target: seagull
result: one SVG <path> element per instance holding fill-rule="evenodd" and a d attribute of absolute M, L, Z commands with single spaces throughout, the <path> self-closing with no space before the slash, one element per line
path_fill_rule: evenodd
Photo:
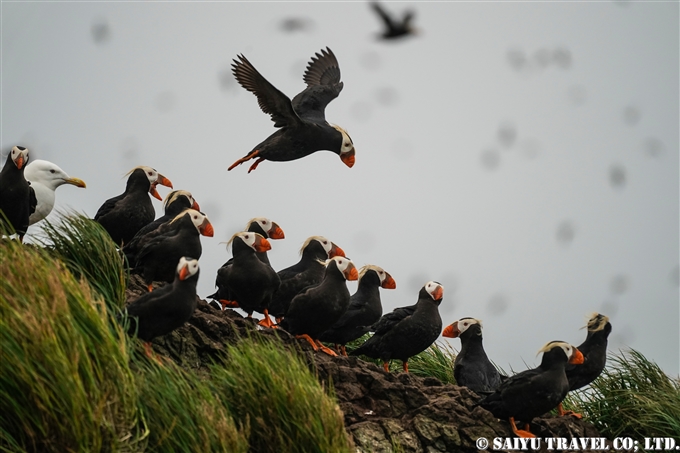
<path fill-rule="evenodd" d="M 58 166 L 51 162 L 43 160 L 36 160 L 29 163 L 26 167 L 24 173 L 25 179 L 30 182 L 37 199 L 37 206 L 34 213 L 29 216 L 29 225 L 33 225 L 47 217 L 53 209 L 55 202 L 55 190 L 60 186 L 64 184 L 70 184 L 82 188 L 86 187 L 85 182 L 78 178 L 72 178 Z"/>

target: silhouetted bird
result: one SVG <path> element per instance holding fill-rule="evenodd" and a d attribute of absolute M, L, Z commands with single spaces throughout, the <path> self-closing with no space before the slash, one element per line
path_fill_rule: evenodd
<path fill-rule="evenodd" d="M 416 29 L 412 26 L 412 22 L 415 15 L 414 11 L 410 10 L 405 11 L 400 21 L 395 20 L 378 2 L 370 2 L 371 7 L 378 15 L 382 21 L 385 27 L 380 37 L 386 40 L 391 40 L 397 38 L 401 38 L 410 35 L 416 34 Z"/>

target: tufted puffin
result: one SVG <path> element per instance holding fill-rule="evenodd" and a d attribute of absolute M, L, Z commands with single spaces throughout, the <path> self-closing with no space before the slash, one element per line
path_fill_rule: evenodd
<path fill-rule="evenodd" d="M 133 261 L 135 272 L 141 273 L 150 290 L 152 282 L 157 281 L 173 282 L 175 268 L 173 263 L 183 256 L 199 259 L 202 253 L 200 235 L 212 237 L 214 233 L 213 228 L 207 217 L 201 212 L 191 209 L 187 209 L 172 220 L 145 236 L 145 242 L 140 245 L 140 249 Z"/>
<path fill-rule="evenodd" d="M 171 285 L 167 285 L 152 292 L 144 294 L 129 305 L 126 309 L 127 315 L 131 322 L 127 333 L 133 336 L 136 331 L 138 338 L 146 342 L 145 347 L 150 356 L 150 341 L 157 336 L 165 335 L 180 327 L 190 319 L 197 305 L 196 287 L 199 274 L 198 260 L 186 257 L 181 257 L 175 271 L 174 279 Z"/>
<path fill-rule="evenodd" d="M 438 311 L 439 306 L 443 298 L 443 286 L 437 282 L 431 280 L 420 289 L 418 301 L 415 305 L 396 309 L 392 312 L 383 316 L 372 328 L 376 333 L 363 344 L 349 355 L 362 355 L 383 360 L 384 371 L 389 372 L 389 361 L 393 359 L 402 360 L 404 372 L 408 372 L 408 359 L 428 348 L 440 336 L 442 329 L 442 321 Z"/>
<path fill-rule="evenodd" d="M 344 315 L 329 329 L 319 337 L 320 341 L 334 343 L 344 356 L 348 356 L 344 345 L 359 338 L 368 331 L 369 327 L 378 321 L 382 314 L 382 307 L 379 288 L 396 289 L 396 283 L 392 276 L 376 265 L 366 265 L 359 272 L 357 292 L 350 297 L 350 304 Z"/>
<path fill-rule="evenodd" d="M 155 230 L 161 225 L 170 221 L 185 210 L 190 208 L 200 212 L 200 207 L 190 192 L 183 190 L 172 190 L 166 197 L 163 203 L 164 209 L 164 215 L 142 227 L 128 243 L 124 245 L 123 250 L 127 257 L 129 262 L 133 262 L 134 258 L 138 252 L 141 246 L 145 242 L 144 236 Z"/>
<path fill-rule="evenodd" d="M 273 294 L 279 286 L 280 280 L 277 274 L 269 264 L 265 264 L 257 257 L 256 253 L 269 251 L 271 247 L 267 239 L 257 233 L 246 231 L 235 234 L 229 242 L 232 246 L 233 258 L 230 264 L 220 268 L 217 273 L 216 284 L 218 290 L 215 296 L 221 300 L 233 301 L 252 318 L 252 312 L 257 311 L 264 314 L 264 318 L 259 324 L 265 327 L 270 327 L 274 325 L 269 317 L 269 305 Z"/>
<path fill-rule="evenodd" d="M 339 155 L 343 163 L 351 168 L 355 162 L 355 149 L 351 139 L 345 130 L 326 121 L 324 111 L 327 104 L 337 97 L 343 88 L 343 84 L 340 80 L 340 70 L 336 57 L 330 49 L 326 48 L 312 58 L 305 71 L 303 78 L 308 87 L 291 100 L 263 77 L 243 55 L 238 55 L 239 60 L 233 60 L 232 70 L 236 79 L 242 87 L 256 95 L 260 107 L 263 112 L 270 115 L 275 127 L 280 128 L 252 150 L 249 154 L 233 163 L 228 171 L 249 160 L 257 158 L 247 172 L 251 173 L 263 160 L 278 161 L 289 161 L 301 158 L 320 150 L 329 150 Z"/>
<path fill-rule="evenodd" d="M 0 225 L 6 225 L 5 216 L 9 225 L 19 237 L 21 243 L 28 228 L 30 215 L 35 211 L 37 203 L 35 192 L 24 176 L 25 168 L 29 158 L 29 149 L 19 146 L 14 146 L 8 154 L 5 164 L 0 172 Z"/>
<path fill-rule="evenodd" d="M 308 287 L 319 284 L 323 278 L 325 270 L 324 262 L 328 259 L 337 256 L 345 256 L 344 250 L 323 236 L 312 236 L 305 241 L 300 250 L 301 258 L 299 262 L 278 272 L 281 281 L 281 285 L 275 294 L 270 305 L 270 313 L 278 319 L 282 318 L 287 312 L 290 302 L 299 292 Z"/>
<path fill-rule="evenodd" d="M 394 19 L 391 14 L 386 11 L 378 2 L 372 1 L 370 4 L 373 10 L 377 13 L 385 27 L 385 28 L 380 37 L 385 40 L 390 40 L 416 34 L 416 30 L 411 24 L 415 14 L 411 9 L 404 12 L 402 20 L 399 22 Z"/>
<path fill-rule="evenodd" d="M 455 338 L 459 337 L 461 341 L 461 348 L 454 361 L 453 368 L 454 377 L 458 385 L 467 387 L 478 393 L 487 393 L 495 391 L 501 383 L 501 377 L 495 366 L 491 363 L 486 354 L 482 342 L 482 322 L 476 318 L 465 317 L 446 327 L 443 332 L 443 337 Z"/>
<path fill-rule="evenodd" d="M 333 325 L 346 311 L 350 302 L 350 295 L 346 285 L 346 281 L 358 280 L 358 271 L 350 260 L 342 256 L 337 256 L 326 261 L 323 279 L 318 285 L 314 286 L 295 296 L 291 302 L 287 315 L 279 325 L 284 329 L 299 338 L 307 340 L 315 350 L 319 349 L 332 356 L 336 355 L 332 350 L 321 344 L 318 338 L 322 333 Z"/>
<path fill-rule="evenodd" d="M 160 200 L 162 200 L 156 189 L 156 185 L 160 184 L 172 188 L 172 183 L 166 178 L 151 167 L 141 166 L 130 170 L 125 192 L 118 196 L 107 200 L 98 210 L 94 219 L 102 225 L 109 234 L 114 242 L 119 245 L 129 242 L 140 229 L 154 220 L 155 211 L 147 192 Z"/>
<path fill-rule="evenodd" d="M 54 163 L 43 160 L 33 160 L 25 168 L 24 177 L 31 183 L 31 187 L 34 189 L 37 201 L 37 206 L 35 212 L 30 216 L 29 221 L 30 226 L 42 220 L 49 215 L 53 208 L 55 203 L 55 190 L 60 186 L 64 184 L 70 184 L 82 188 L 86 187 L 85 182 L 78 178 L 72 178 Z"/>
<path fill-rule="evenodd" d="M 584 362 L 580 365 L 574 365 L 568 364 L 565 369 L 566 374 L 569 382 L 569 390 L 572 391 L 583 387 L 591 383 L 601 374 L 605 367 L 606 361 L 608 337 L 611 332 L 612 327 L 607 316 L 598 313 L 594 313 L 587 323 L 587 338 L 578 348 L 584 356 Z M 558 409 L 559 415 L 573 415 L 581 419 L 581 415 L 570 411 L 565 412 L 560 402 Z"/>
<path fill-rule="evenodd" d="M 565 372 L 567 364 L 578 364 L 583 363 L 584 358 L 582 353 L 575 347 L 567 343 L 559 341 L 553 341 L 546 344 L 539 352 L 543 352 L 541 364 L 536 368 L 524 371 L 508 378 L 491 394 L 482 399 L 478 404 L 489 411 L 498 418 L 509 419 L 512 431 L 519 437 L 528 438 L 536 437 L 529 430 L 529 424 L 532 419 L 553 409 L 562 401 L 569 391 L 569 384 Z M 516 418 L 526 423 L 525 430 L 518 430 L 515 423 Z"/>

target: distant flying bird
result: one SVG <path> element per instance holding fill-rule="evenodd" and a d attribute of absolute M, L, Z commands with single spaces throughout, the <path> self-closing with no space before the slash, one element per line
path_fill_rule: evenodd
<path fill-rule="evenodd" d="M 55 202 L 55 190 L 60 186 L 64 184 L 70 184 L 82 188 L 86 187 L 85 182 L 78 178 L 72 178 L 58 166 L 54 163 L 43 160 L 34 160 L 27 165 L 25 169 L 24 176 L 31 184 L 36 196 L 37 202 L 37 206 L 35 212 L 30 216 L 29 221 L 30 225 L 37 223 L 47 217 L 53 209 Z"/>
<path fill-rule="evenodd" d="M 482 344 L 482 322 L 476 318 L 465 317 L 446 327 L 443 332 L 444 337 L 461 339 L 461 348 L 454 361 L 453 372 L 457 385 L 467 387 L 477 393 L 492 392 L 496 390 L 501 383 L 501 377 L 498 371 L 488 358 Z"/>
<path fill-rule="evenodd" d="M 5 164 L 0 172 L 0 224 L 5 224 L 5 217 L 13 230 L 18 234 L 20 241 L 23 241 L 23 237 L 28 229 L 30 216 L 36 209 L 37 201 L 35 193 L 29 182 L 25 179 L 24 174 L 29 157 L 29 149 L 19 146 L 14 146 L 8 154 Z"/>
<path fill-rule="evenodd" d="M 306 69 L 303 79 L 308 87 L 291 100 L 263 77 L 243 55 L 238 55 L 239 60 L 234 60 L 232 67 L 233 74 L 241 86 L 256 95 L 260 107 L 263 112 L 270 115 L 275 127 L 280 128 L 252 150 L 249 154 L 233 163 L 228 171 L 251 159 L 256 159 L 247 172 L 254 171 L 263 160 L 278 161 L 289 161 L 301 158 L 321 150 L 329 150 L 339 155 L 341 159 L 349 168 L 355 164 L 355 151 L 353 143 L 346 131 L 338 126 L 329 124 L 326 120 L 324 111 L 327 104 L 337 97 L 343 88 L 343 84 L 340 80 L 340 70 L 336 57 L 330 49 L 326 48 L 312 58 Z"/>
<path fill-rule="evenodd" d="M 156 185 L 160 184 L 172 188 L 172 182 L 152 168 L 145 166 L 140 166 L 130 170 L 125 190 L 123 194 L 107 200 L 99 209 L 93 219 L 101 224 L 117 245 L 125 244 L 131 240 L 140 229 L 155 219 L 155 210 L 148 195 L 149 193 L 158 199 L 162 200 L 156 189 Z"/>
<path fill-rule="evenodd" d="M 382 21 L 385 27 L 380 37 L 386 40 L 390 40 L 416 34 L 416 29 L 411 25 L 415 14 L 412 10 L 406 10 L 400 22 L 396 20 L 377 2 L 370 2 L 371 7 L 378 15 Z"/>
<path fill-rule="evenodd" d="M 350 355 L 365 355 L 372 358 L 383 360 L 383 366 L 386 372 L 389 372 L 389 360 L 396 359 L 403 361 L 403 371 L 408 373 L 408 359 L 430 347 L 442 332 L 442 321 L 438 309 L 443 297 L 443 286 L 437 282 L 431 281 L 423 286 L 418 295 L 418 300 L 415 305 L 399 308 L 383 316 L 373 327 L 375 334 L 357 349 L 353 350 Z"/>
<path fill-rule="evenodd" d="M 514 434 L 522 438 L 532 438 L 537 437 L 529 431 L 529 424 L 533 418 L 541 415 L 555 408 L 565 397 L 569 390 L 569 384 L 565 371 L 567 364 L 580 365 L 584 359 L 583 354 L 575 347 L 567 343 L 559 341 L 552 341 L 544 346 L 539 352 L 543 352 L 541 364 L 536 368 L 521 372 L 503 381 L 497 390 L 480 401 L 478 405 L 488 410 L 497 418 L 508 419 Z M 517 430 L 515 419 L 525 422 L 525 430 Z"/>

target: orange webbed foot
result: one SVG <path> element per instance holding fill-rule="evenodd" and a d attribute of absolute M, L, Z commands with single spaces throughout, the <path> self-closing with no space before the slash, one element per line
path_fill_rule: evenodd
<path fill-rule="evenodd" d="M 230 308 L 239 308 L 239 305 L 237 301 L 233 301 L 222 299 L 219 300 L 219 301 L 222 306 L 223 309 Z"/>
<path fill-rule="evenodd" d="M 557 408 L 558 414 L 560 416 L 573 416 L 576 418 L 581 419 L 583 418 L 582 414 L 580 414 L 570 410 L 566 411 L 563 408 L 562 403 L 560 403 Z"/>
<path fill-rule="evenodd" d="M 525 430 L 521 430 L 517 429 L 515 422 L 514 417 L 511 417 L 509 421 L 511 426 L 511 428 L 514 434 L 521 438 L 535 438 L 536 436 L 529 431 L 529 426 L 528 422 L 525 426 Z"/>
<path fill-rule="evenodd" d="M 301 334 L 303 335 L 295 335 L 295 338 L 298 339 L 303 339 L 307 341 L 313 347 L 314 351 L 317 351 L 318 350 L 318 346 L 316 345 L 314 341 L 310 336 L 306 334 Z"/>
<path fill-rule="evenodd" d="M 264 318 L 257 324 L 259 325 L 268 328 L 277 328 L 277 327 L 271 320 L 268 313 L 268 310 L 264 309 Z"/>
<path fill-rule="evenodd" d="M 320 350 L 325 353 L 331 356 L 337 356 L 337 353 L 336 353 L 331 349 L 322 344 L 319 340 L 315 340 L 315 342 L 319 349 Z"/>
<path fill-rule="evenodd" d="M 259 164 L 266 159 L 262 158 L 258 158 L 251 166 L 248 171 L 248 173 L 249 173 L 256 169 Z"/>
<path fill-rule="evenodd" d="M 241 164 L 249 160 L 254 158 L 259 154 L 259 150 L 255 150 L 246 156 L 234 162 L 228 169 L 228 171 L 232 170 L 232 169 Z"/>

